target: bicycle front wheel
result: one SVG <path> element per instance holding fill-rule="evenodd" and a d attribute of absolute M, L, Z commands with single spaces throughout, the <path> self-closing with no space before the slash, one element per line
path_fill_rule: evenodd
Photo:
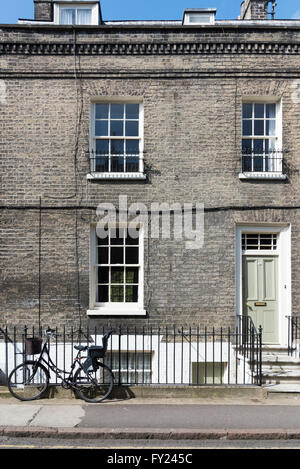
<path fill-rule="evenodd" d="M 38 362 L 32 361 L 26 361 L 19 365 L 14 369 L 13 369 L 8 378 L 8 388 L 11 394 L 16 398 L 22 401 L 28 401 L 37 399 L 42 396 L 48 387 L 49 381 L 49 374 L 46 368 Z"/>
<path fill-rule="evenodd" d="M 114 379 L 112 371 L 105 365 L 99 362 L 99 369 L 95 372 L 85 372 L 83 369 L 79 368 L 76 372 L 74 376 L 75 392 L 79 398 L 83 399 L 87 402 L 96 403 L 100 402 L 107 398 L 112 393 Z"/>

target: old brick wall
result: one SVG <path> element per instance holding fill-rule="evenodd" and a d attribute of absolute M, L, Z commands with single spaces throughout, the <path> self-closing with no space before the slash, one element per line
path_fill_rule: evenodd
<path fill-rule="evenodd" d="M 205 245 L 201 250 L 186 250 L 183 242 L 168 240 L 150 240 L 145 243 L 144 273 L 146 318 L 93 318 L 89 323 L 162 324 L 183 324 L 234 325 L 235 312 L 235 222 L 292 223 L 293 310 L 300 313 L 299 282 L 299 217 L 296 209 L 299 205 L 299 134 L 300 110 L 297 72 L 300 62 L 299 53 L 280 51 L 266 52 L 221 53 L 173 54 L 92 54 L 44 53 L 28 48 L 29 52 L 14 54 L 10 48 L 0 56 L 0 79 L 5 92 L 0 101 L 0 125 L 1 225 L 0 262 L 1 268 L 0 323 L 37 323 L 39 311 L 44 325 L 73 325 L 87 322 L 86 312 L 89 306 L 89 256 L 90 228 L 95 219 L 95 209 L 100 202 L 110 202 L 118 206 L 119 195 L 128 195 L 128 204 L 141 201 L 149 207 L 152 202 L 205 203 Z M 103 96 L 135 96 L 144 100 L 144 147 L 148 178 L 146 182 L 94 182 L 87 181 L 91 100 Z M 252 95 L 275 97 L 282 99 L 283 113 L 283 146 L 289 169 L 288 181 L 239 181 L 241 141 L 241 108 L 243 97 Z M 99 34 L 92 29 L 88 32 L 76 31 L 76 44 L 115 42 L 137 43 L 141 41 L 166 43 L 226 41 L 230 43 L 296 42 L 300 32 L 274 29 L 269 31 L 242 29 L 218 32 L 210 29 L 177 33 L 166 28 L 155 32 L 134 30 L 119 31 L 109 28 Z M 67 34 L 58 28 L 36 28 L 17 27 L 0 31 L 0 43 L 67 43 L 72 47 L 75 33 L 66 27 Z M 40 221 L 39 201 L 41 197 L 42 202 L 41 221 L 41 241 L 39 245 Z"/>

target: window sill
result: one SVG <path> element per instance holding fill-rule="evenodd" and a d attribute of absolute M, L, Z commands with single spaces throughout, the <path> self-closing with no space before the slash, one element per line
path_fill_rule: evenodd
<path fill-rule="evenodd" d="M 145 309 L 139 308 L 129 308 L 123 309 L 121 308 L 115 309 L 111 307 L 99 307 L 93 309 L 87 310 L 87 315 L 90 316 L 146 316 L 147 313 Z"/>
<path fill-rule="evenodd" d="M 287 177 L 287 175 L 274 172 L 245 172 L 239 174 L 239 179 L 247 179 L 266 180 L 285 180 Z"/>
<path fill-rule="evenodd" d="M 111 179 L 120 180 L 145 180 L 147 176 L 143 173 L 135 172 L 130 173 L 110 172 L 102 173 L 94 172 L 87 175 L 87 179 L 92 180 L 113 180 Z"/>

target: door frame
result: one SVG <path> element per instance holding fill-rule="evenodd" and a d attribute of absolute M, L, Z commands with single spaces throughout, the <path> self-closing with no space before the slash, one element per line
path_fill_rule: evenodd
<path fill-rule="evenodd" d="M 288 338 L 288 323 L 286 316 L 291 316 L 291 226 L 286 224 L 274 224 L 266 223 L 262 224 L 248 223 L 236 224 L 236 242 L 235 250 L 236 260 L 235 258 L 236 267 L 235 271 L 236 275 L 236 313 L 237 317 L 243 314 L 242 255 L 242 233 L 278 233 L 278 246 L 276 253 L 273 251 L 253 251 L 253 255 L 278 255 L 278 344 L 282 346 L 287 346 Z"/>

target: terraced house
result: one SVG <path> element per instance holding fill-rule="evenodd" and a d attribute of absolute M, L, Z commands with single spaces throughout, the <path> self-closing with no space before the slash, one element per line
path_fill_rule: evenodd
<path fill-rule="evenodd" d="M 262 331 L 264 382 L 297 383 L 297 317 L 300 313 L 300 200 L 300 20 L 277 20 L 275 1 L 247 0 L 237 7 L 237 20 L 220 20 L 215 9 L 185 9 L 182 19 L 166 21 L 111 21 L 102 17 L 100 2 L 91 0 L 34 0 L 34 20 L 20 19 L 16 25 L 0 25 L 1 213 L 1 276 L 0 327 L 43 325 L 92 329 L 109 325 L 124 328 L 159 328 L 159 335 L 139 334 L 123 354 L 121 373 L 128 373 L 130 359 L 143 364 L 143 373 L 150 383 L 160 358 L 172 382 L 207 383 L 228 383 L 257 372 L 246 353 L 238 348 L 236 327 L 240 324 L 258 340 L 261 325 Z M 190 214 L 196 234 L 197 215 L 204 224 L 200 246 L 190 246 L 188 233 L 181 229 Z M 97 230 L 98 219 L 115 209 L 116 218 L 109 224 L 107 237 L 101 237 Z M 157 221 L 169 214 L 170 236 L 157 235 Z M 127 230 L 130 219 L 140 214 L 136 237 L 129 237 Z M 188 378 L 175 378 L 179 368 L 187 370 Z M 111 358 L 115 359 L 116 348 L 112 345 Z M 204 335 L 206 340 L 190 340 Z"/>

